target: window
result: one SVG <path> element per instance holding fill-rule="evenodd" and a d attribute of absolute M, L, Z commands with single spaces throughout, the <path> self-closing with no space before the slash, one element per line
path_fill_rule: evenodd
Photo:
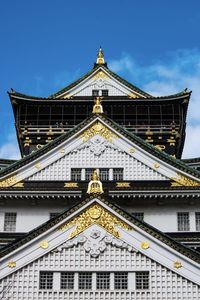
<path fill-rule="evenodd" d="M 15 232 L 16 228 L 16 220 L 17 214 L 15 213 L 5 213 L 4 224 L 4 231 L 9 232 Z"/>
<path fill-rule="evenodd" d="M 53 272 L 41 272 L 40 275 L 40 281 L 39 285 L 40 289 L 52 289 L 53 287 Z"/>
<path fill-rule="evenodd" d="M 200 231 L 200 212 L 196 212 L 195 214 L 196 226 L 196 230 L 199 231 Z"/>
<path fill-rule="evenodd" d="M 123 180 L 123 168 L 114 168 L 113 171 L 113 180 L 120 181 L 118 180 Z"/>
<path fill-rule="evenodd" d="M 126 272 L 116 272 L 114 275 L 114 285 L 115 289 L 127 289 L 128 287 L 128 273 Z"/>
<path fill-rule="evenodd" d="M 83 273 L 79 273 L 79 289 L 91 289 L 92 287 L 92 273 L 85 272 Z"/>
<path fill-rule="evenodd" d="M 133 212 L 132 215 L 142 221 L 144 220 L 144 213 L 142 212 Z"/>
<path fill-rule="evenodd" d="M 77 168 L 72 168 L 71 171 L 71 180 L 74 181 L 80 181 L 81 179 L 81 169 Z"/>
<path fill-rule="evenodd" d="M 59 215 L 59 213 L 57 212 L 53 212 L 51 213 L 50 214 L 50 219 L 51 219 Z"/>
<path fill-rule="evenodd" d="M 145 272 L 147 271 L 143 272 L 136 272 L 135 277 L 136 275 L 135 279 L 136 277 L 136 289 L 149 289 L 149 272 Z"/>
<path fill-rule="evenodd" d="M 99 170 L 100 172 L 99 176 L 100 174 L 100 180 L 103 181 L 108 181 L 109 179 L 109 169 L 104 168 L 106 169 L 101 169 Z"/>
<path fill-rule="evenodd" d="M 103 97 L 108 96 L 108 90 L 102 90 L 102 96 L 105 96 Z"/>
<path fill-rule="evenodd" d="M 92 90 L 92 96 L 99 96 L 99 90 Z"/>
<path fill-rule="evenodd" d="M 177 213 L 178 223 L 178 231 L 188 231 L 190 230 L 189 217 L 189 213 L 187 212 L 179 212 Z"/>
<path fill-rule="evenodd" d="M 61 274 L 61 289 L 73 289 L 74 287 L 74 273 L 70 272 L 64 272 L 62 273 Z"/>
<path fill-rule="evenodd" d="M 97 284 L 97 289 L 109 289 L 110 287 L 110 273 L 106 272 L 106 273 L 104 272 L 100 272 L 102 273 L 97 273 L 97 278 L 96 276 Z"/>
<path fill-rule="evenodd" d="M 86 181 L 90 181 L 93 173 L 94 169 L 90 168 L 86 169 L 85 170 L 85 179 Z"/>

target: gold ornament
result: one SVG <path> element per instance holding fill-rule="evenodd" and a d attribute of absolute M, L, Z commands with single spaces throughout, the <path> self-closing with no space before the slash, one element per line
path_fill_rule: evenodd
<path fill-rule="evenodd" d="M 171 185 L 172 186 L 200 186 L 200 183 L 195 181 L 195 180 L 189 178 L 177 173 L 177 177 L 172 177 L 171 179 L 176 182 L 172 182 Z"/>
<path fill-rule="evenodd" d="M 103 112 L 103 108 L 101 104 L 102 100 L 101 102 L 101 97 L 97 97 L 95 101 L 95 104 L 94 104 L 92 113 L 95 114 L 102 114 Z"/>
<path fill-rule="evenodd" d="M 16 262 L 14 261 L 10 261 L 9 263 L 8 261 L 8 266 L 9 268 L 13 268 L 16 267 Z"/>
<path fill-rule="evenodd" d="M 76 217 L 75 217 L 70 221 L 66 223 L 59 228 L 60 230 L 64 231 L 68 228 L 74 225 L 76 225 L 75 229 L 72 232 L 68 238 L 72 238 L 76 236 L 95 223 L 103 228 L 109 233 L 117 238 L 121 237 L 118 231 L 115 227 L 118 226 L 126 230 L 133 230 L 130 226 L 113 215 L 98 204 L 93 204 L 92 206 L 87 209 L 82 213 Z"/>
<path fill-rule="evenodd" d="M 131 92 L 128 94 L 128 97 L 132 99 L 136 99 L 140 97 L 139 96 Z"/>
<path fill-rule="evenodd" d="M 182 263 L 179 261 L 175 261 L 173 265 L 174 267 L 174 268 L 178 269 L 182 267 Z"/>
<path fill-rule="evenodd" d="M 130 187 L 130 182 L 116 182 L 116 187 L 125 188 Z"/>
<path fill-rule="evenodd" d="M 130 148 L 129 151 L 131 153 L 135 153 L 136 150 L 134 148 Z"/>
<path fill-rule="evenodd" d="M 40 245 L 39 243 L 40 248 L 45 249 L 46 249 L 50 246 L 49 245 L 48 241 L 44 240 L 40 242 Z"/>
<path fill-rule="evenodd" d="M 35 164 L 35 168 L 40 169 L 41 168 L 41 164 L 40 163 L 36 163 L 38 164 Z"/>
<path fill-rule="evenodd" d="M 105 80 L 109 78 L 103 71 L 100 71 L 93 76 L 93 80 L 95 80 L 95 81 L 99 79 L 101 79 Z"/>
<path fill-rule="evenodd" d="M 116 138 L 117 136 L 113 133 L 106 127 L 101 123 L 97 121 L 88 129 L 81 135 L 81 139 L 82 138 L 84 142 L 88 140 L 94 136 L 99 134 L 100 135 L 107 140 L 111 142 L 112 142 L 112 138 Z"/>
<path fill-rule="evenodd" d="M 160 166 L 160 164 L 158 163 L 156 163 L 152 166 L 155 168 L 159 168 Z"/>
<path fill-rule="evenodd" d="M 100 48 L 97 56 L 97 60 L 96 63 L 99 64 L 105 64 L 105 62 L 103 52 L 101 46 Z"/>
<path fill-rule="evenodd" d="M 102 194 L 104 192 L 103 189 L 101 181 L 100 182 L 99 177 L 96 170 L 93 171 L 95 172 L 93 172 L 91 180 L 88 185 L 87 193 L 90 194 Z"/>
<path fill-rule="evenodd" d="M 78 187 L 78 183 L 76 182 L 71 182 L 67 183 L 64 183 L 64 187 L 69 188 L 74 188 Z"/>
<path fill-rule="evenodd" d="M 145 241 L 141 243 L 141 248 L 146 250 L 147 249 L 150 247 L 148 242 Z"/>
<path fill-rule="evenodd" d="M 21 180 L 15 175 L 15 176 L 10 177 L 0 182 L 0 187 L 10 187 L 17 183 L 17 182 Z"/>
<path fill-rule="evenodd" d="M 63 154 L 65 153 L 65 149 L 63 147 L 61 150 L 60 148 L 60 153 Z"/>
<path fill-rule="evenodd" d="M 17 183 L 12 187 L 23 188 L 24 187 L 24 183 L 23 182 L 19 182 Z"/>
<path fill-rule="evenodd" d="M 165 148 L 165 145 L 155 145 L 155 149 L 156 148 L 161 151 L 165 150 L 166 146 Z"/>

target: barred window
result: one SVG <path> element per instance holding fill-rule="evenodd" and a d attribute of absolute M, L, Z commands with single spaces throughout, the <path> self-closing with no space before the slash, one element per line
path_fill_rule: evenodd
<path fill-rule="evenodd" d="M 135 276 L 136 280 L 136 289 L 149 289 L 149 272 L 145 271 L 146 272 L 136 272 Z"/>
<path fill-rule="evenodd" d="M 128 287 L 128 273 L 126 272 L 116 272 L 114 275 L 114 283 L 115 289 L 127 289 Z"/>
<path fill-rule="evenodd" d="M 195 214 L 196 228 L 197 231 L 200 231 L 200 212 L 196 212 Z"/>
<path fill-rule="evenodd" d="M 84 273 L 79 273 L 79 289 L 91 289 L 92 287 L 92 273 L 86 272 L 82 272 Z"/>
<path fill-rule="evenodd" d="M 97 278 L 96 276 L 97 284 L 97 289 L 109 289 L 110 287 L 110 273 L 106 272 L 99 272 L 101 273 L 97 273 Z"/>
<path fill-rule="evenodd" d="M 8 212 L 10 213 L 5 213 L 4 222 L 4 231 L 9 232 L 15 232 L 16 228 L 16 220 L 17 214 L 12 212 Z"/>
<path fill-rule="evenodd" d="M 49 214 L 50 219 L 51 219 L 59 215 L 59 213 L 57 212 L 53 212 Z"/>
<path fill-rule="evenodd" d="M 99 170 L 100 172 L 99 176 L 100 174 L 100 180 L 103 181 L 108 181 L 109 179 L 109 169 L 105 168 Z"/>
<path fill-rule="evenodd" d="M 103 90 L 102 91 L 102 96 L 105 96 L 103 97 L 108 96 L 108 91 L 109 90 L 105 89 Z"/>
<path fill-rule="evenodd" d="M 80 181 L 81 179 L 81 169 L 79 168 L 72 168 L 71 171 L 71 180 L 74 181 Z"/>
<path fill-rule="evenodd" d="M 99 96 L 99 90 L 94 90 L 96 89 L 92 90 L 92 96 Z"/>
<path fill-rule="evenodd" d="M 142 221 L 144 220 L 144 213 L 142 212 L 133 212 L 132 215 Z"/>
<path fill-rule="evenodd" d="M 40 277 L 39 288 L 42 289 L 52 289 L 53 287 L 53 272 L 42 272 L 40 273 Z"/>
<path fill-rule="evenodd" d="M 86 170 L 85 168 L 85 179 L 86 181 L 90 181 L 92 177 L 92 175 L 94 171 L 95 170 L 91 168 L 87 168 Z"/>
<path fill-rule="evenodd" d="M 187 212 L 178 212 L 177 215 L 178 227 L 178 231 L 189 231 L 190 229 L 189 217 L 189 213 Z"/>
<path fill-rule="evenodd" d="M 113 180 L 117 181 L 122 180 L 123 180 L 123 168 L 114 168 L 113 171 Z"/>
<path fill-rule="evenodd" d="M 62 272 L 61 275 L 61 289 L 73 289 L 74 287 L 74 273 L 70 272 Z"/>

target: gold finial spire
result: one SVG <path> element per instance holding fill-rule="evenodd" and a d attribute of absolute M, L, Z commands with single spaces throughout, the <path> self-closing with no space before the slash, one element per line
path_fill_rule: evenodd
<path fill-rule="evenodd" d="M 101 104 L 102 100 L 101 102 L 101 97 L 96 97 L 95 104 L 94 104 L 92 113 L 96 114 L 100 114 L 103 113 L 103 108 Z"/>
<path fill-rule="evenodd" d="M 103 52 L 101 47 L 101 45 L 98 53 L 97 58 L 97 59 L 96 63 L 99 64 L 105 64 L 105 62 Z"/>
<path fill-rule="evenodd" d="M 90 194 L 102 194 L 103 192 L 102 182 L 99 180 L 99 176 L 98 175 L 97 170 L 94 170 L 92 175 L 91 177 L 91 181 L 89 182 L 88 187 L 87 193 Z"/>

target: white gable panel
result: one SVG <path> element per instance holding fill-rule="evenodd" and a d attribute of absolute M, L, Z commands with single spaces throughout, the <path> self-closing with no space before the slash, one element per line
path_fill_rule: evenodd
<path fill-rule="evenodd" d="M 119 148 L 108 142 L 100 136 L 96 136 L 89 141 L 80 146 L 71 152 L 37 173 L 28 178 L 28 180 L 71 180 L 71 168 L 111 168 L 109 169 L 118 168 L 124 168 L 124 180 L 166 180 L 167 178 L 155 170 L 149 167 L 132 156 Z"/>

